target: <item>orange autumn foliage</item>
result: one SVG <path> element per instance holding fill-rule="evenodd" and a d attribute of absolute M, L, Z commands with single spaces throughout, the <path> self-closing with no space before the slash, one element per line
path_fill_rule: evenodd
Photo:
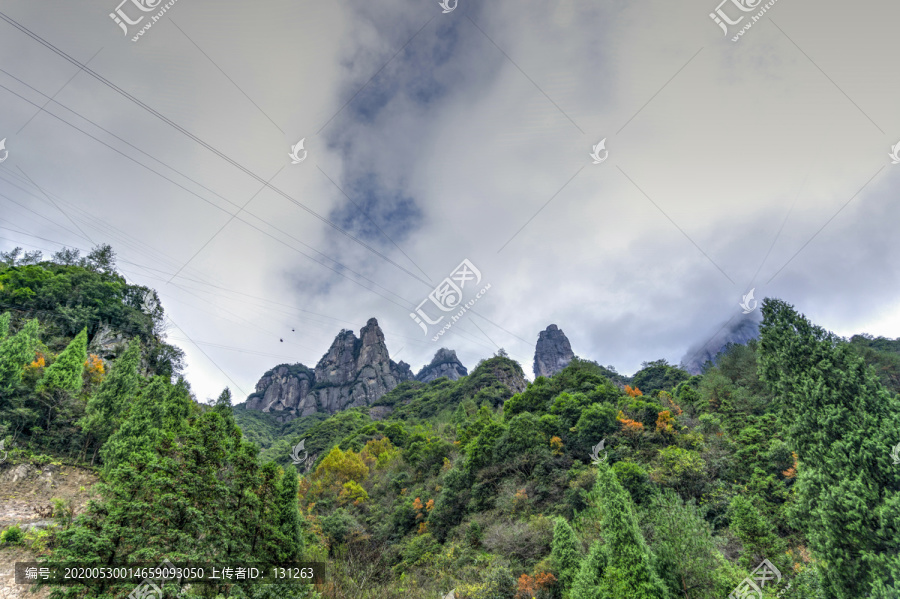
<path fill-rule="evenodd" d="M 626 385 L 624 389 L 625 393 L 629 396 L 632 397 L 642 396 L 643 394 L 640 389 L 636 387 L 632 388 L 630 385 Z"/>
<path fill-rule="evenodd" d="M 793 465 L 788 469 L 781 473 L 787 478 L 792 478 L 796 477 L 797 473 L 797 469 L 799 465 L 797 452 L 792 452 L 793 461 Z"/>
<path fill-rule="evenodd" d="M 675 422 L 669 410 L 664 410 L 658 413 L 658 418 L 656 422 L 656 428 L 657 432 L 669 434 L 675 434 L 673 423 Z"/>
<path fill-rule="evenodd" d="M 88 377 L 92 384 L 97 384 L 101 382 L 105 374 L 105 368 L 102 360 L 97 354 L 90 354 L 84 365 Z"/>
<path fill-rule="evenodd" d="M 546 572 L 539 572 L 533 577 L 527 574 L 522 574 L 518 580 L 516 599 L 531 599 L 537 596 L 549 596 L 549 594 L 541 592 L 551 588 L 557 581 L 556 577 L 552 573 Z"/>
<path fill-rule="evenodd" d="M 636 435 L 644 431 L 644 426 L 641 422 L 629 419 L 625 417 L 624 413 L 620 411 L 617 417 L 617 420 L 622 423 L 624 433 L 631 435 Z"/>
<path fill-rule="evenodd" d="M 44 355 L 40 353 L 36 353 L 36 359 L 26 366 L 26 368 L 31 369 L 36 369 L 45 367 L 46 363 Z"/>

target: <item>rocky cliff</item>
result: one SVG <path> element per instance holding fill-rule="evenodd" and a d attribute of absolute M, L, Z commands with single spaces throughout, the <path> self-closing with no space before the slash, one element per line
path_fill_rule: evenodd
<path fill-rule="evenodd" d="M 715 335 L 702 344 L 696 345 L 689 350 L 681 360 L 681 368 L 693 375 L 700 374 L 704 365 L 708 361 L 715 363 L 718 356 L 730 344 L 746 344 L 752 339 L 758 338 L 761 319 L 760 311 L 749 314 L 734 321 L 730 321 L 721 327 Z"/>
<path fill-rule="evenodd" d="M 540 332 L 536 347 L 533 367 L 535 377 L 543 376 L 550 377 L 563 369 L 575 356 L 571 348 L 569 341 L 563 332 L 555 324 L 551 324 L 546 330 Z"/>
<path fill-rule="evenodd" d="M 441 348 L 435 355 L 430 364 L 423 367 L 416 376 L 416 380 L 426 383 L 442 377 L 446 377 L 450 380 L 457 380 L 462 377 L 468 375 L 467 369 L 458 359 L 455 351 L 444 348 Z"/>
<path fill-rule="evenodd" d="M 248 397 L 247 408 L 277 414 L 281 422 L 319 412 L 334 413 L 347 408 L 369 405 L 404 381 L 414 378 L 409 365 L 402 362 L 396 363 L 390 359 L 383 334 L 376 319 L 372 318 L 360 331 L 359 339 L 351 330 L 342 330 L 313 370 L 301 364 L 280 365 L 265 373 L 257 384 L 255 392 Z"/>

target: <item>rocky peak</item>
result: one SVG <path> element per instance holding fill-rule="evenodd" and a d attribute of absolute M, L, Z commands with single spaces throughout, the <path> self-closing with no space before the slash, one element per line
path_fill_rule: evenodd
<path fill-rule="evenodd" d="M 359 339 L 350 329 L 340 331 L 328 350 L 313 370 L 299 364 L 278 366 L 265 374 L 257 385 L 256 392 L 248 397 L 247 408 L 277 413 L 282 421 L 319 412 L 334 413 L 348 408 L 369 405 L 404 381 L 414 378 L 409 365 L 403 362 L 397 363 L 390 359 L 383 332 L 373 317 L 360 331 Z"/>
<path fill-rule="evenodd" d="M 555 324 L 551 324 L 544 331 L 540 332 L 536 347 L 534 362 L 534 373 L 535 377 L 541 376 L 550 377 L 563 369 L 575 356 L 571 348 L 569 341 L 563 332 Z"/>
<path fill-rule="evenodd" d="M 455 351 L 445 348 L 441 348 L 436 353 L 430 364 L 422 368 L 416 376 L 416 380 L 427 383 L 438 378 L 445 377 L 451 380 L 457 380 L 462 377 L 468 375 L 467 369 L 458 359 Z"/>
<path fill-rule="evenodd" d="M 331 346 L 315 367 L 315 377 L 317 382 L 338 385 L 345 384 L 351 380 L 357 369 L 357 362 L 358 350 L 360 343 L 353 332 L 349 330 L 343 330 L 338 333 Z"/>

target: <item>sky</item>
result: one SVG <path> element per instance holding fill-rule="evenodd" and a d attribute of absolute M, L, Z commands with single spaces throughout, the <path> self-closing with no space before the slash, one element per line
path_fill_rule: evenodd
<path fill-rule="evenodd" d="M 421 369 L 441 346 L 451 348 L 470 369 L 502 348 L 531 376 L 537 334 L 552 322 L 566 333 L 576 354 L 631 375 L 645 362 L 663 358 L 677 364 L 724 327 L 758 315 L 763 297 L 781 297 L 828 331 L 900 337 L 898 205 L 900 137 L 895 31 L 900 5 L 883 0 L 854 4 L 829 0 L 704 0 L 628 2 L 505 0 L 491 2 L 418 0 L 226 3 L 199 0 L 4 1 L 0 9 L 0 139 L 6 139 L 0 162 L 0 250 L 81 248 L 110 243 L 129 282 L 156 288 L 168 315 L 168 340 L 186 351 L 188 379 L 201 402 L 229 386 L 240 401 L 266 370 L 282 362 L 316 365 L 340 329 L 358 330 L 377 317 L 393 359 Z M 117 10 L 135 24 L 119 26 L 111 17 Z M 709 14 L 732 21 L 725 34 Z"/>

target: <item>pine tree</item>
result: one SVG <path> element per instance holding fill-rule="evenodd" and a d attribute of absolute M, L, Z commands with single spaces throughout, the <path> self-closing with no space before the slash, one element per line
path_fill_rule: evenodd
<path fill-rule="evenodd" d="M 656 558 L 657 571 L 666 583 L 672 596 L 694 599 L 718 599 L 725 596 L 730 588 L 723 593 L 717 593 L 717 570 L 722 558 L 715 545 L 710 525 L 703 519 L 693 502 L 686 504 L 673 490 L 667 489 L 653 498 L 649 512 L 653 525 L 652 549 Z"/>
<path fill-rule="evenodd" d="M 774 556 L 782 553 L 779 540 L 773 531 L 774 528 L 759 511 L 748 498 L 742 495 L 737 495 L 729 502 L 728 515 L 731 522 L 730 527 L 743 545 L 744 550 L 740 560 L 743 567 L 752 569 L 764 559 L 774 559 Z"/>
<path fill-rule="evenodd" d="M 564 518 L 558 517 L 555 522 L 553 534 L 551 557 L 551 563 L 558 580 L 560 588 L 565 592 L 570 589 L 580 566 L 580 558 L 579 543 L 574 531 L 568 522 Z"/>
<path fill-rule="evenodd" d="M 605 543 L 606 566 L 600 579 L 600 598 L 605 599 L 616 599 L 622 597 L 633 599 L 669 599 L 668 591 L 653 567 L 653 557 L 640 531 L 631 498 L 621 485 L 610 467 L 604 462 L 597 465 L 598 475 L 594 491 L 600 502 L 599 509 L 602 515 L 600 526 Z"/>
<path fill-rule="evenodd" d="M 578 569 L 574 579 L 570 593 L 562 595 L 567 599 L 605 599 L 606 595 L 601 592 L 601 583 L 608 560 L 603 545 L 600 541 L 595 541 L 591 546 L 590 550 Z"/>
<path fill-rule="evenodd" d="M 85 415 L 78 423 L 85 431 L 93 436 L 100 446 L 110 437 L 117 427 L 125 407 L 137 392 L 140 379 L 138 372 L 140 357 L 140 342 L 134 338 L 129 344 L 127 349 L 114 363 L 109 374 L 105 378 L 94 395 L 88 399 L 85 409 Z"/>
<path fill-rule="evenodd" d="M 142 460 L 146 461 L 146 452 L 151 450 L 167 435 L 174 436 L 184 425 L 183 420 L 189 412 L 190 398 L 185 389 L 177 385 L 173 385 L 164 377 L 154 377 L 150 382 L 130 405 L 127 416 L 102 448 L 100 454 L 104 464 L 104 473 L 109 474 L 115 467 L 128 461 Z"/>
<path fill-rule="evenodd" d="M 77 335 L 57 357 L 55 361 L 46 369 L 42 378 L 37 385 L 37 391 L 46 391 L 51 392 L 57 389 L 74 393 L 81 389 L 83 381 L 82 376 L 87 358 L 87 332 L 86 327 Z"/>
<path fill-rule="evenodd" d="M 280 558 L 286 561 L 301 560 L 303 553 L 303 541 L 297 493 L 298 489 L 298 479 L 296 469 L 292 466 L 287 466 L 281 481 L 281 487 L 278 499 L 279 507 L 279 516 L 281 532 L 285 541 Z"/>
<path fill-rule="evenodd" d="M 820 564 L 826 598 L 844 599 L 897 597 L 900 592 L 900 543 L 896 522 L 900 522 L 900 468 L 893 464 L 889 452 L 900 440 L 900 398 L 885 391 L 873 370 L 869 368 L 848 343 L 814 325 L 783 301 L 767 299 L 763 303 L 763 323 L 761 327 L 759 373 L 775 394 L 782 419 L 788 426 L 788 442 L 798 455 L 797 500 L 793 515 L 809 540 L 809 548 Z"/>
<path fill-rule="evenodd" d="M 0 392 L 8 392 L 18 384 L 21 380 L 23 366 L 34 358 L 34 350 L 38 340 L 39 322 L 34 318 L 26 324 L 18 333 L 0 342 Z"/>
<path fill-rule="evenodd" d="M 2 342 L 8 335 L 11 318 L 11 315 L 8 311 L 0 316 L 0 342 Z"/>

